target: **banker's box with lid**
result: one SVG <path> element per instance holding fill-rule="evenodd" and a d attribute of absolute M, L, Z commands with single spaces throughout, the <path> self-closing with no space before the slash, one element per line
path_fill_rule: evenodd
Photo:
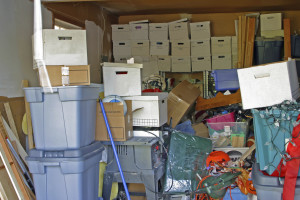
<path fill-rule="evenodd" d="M 112 40 L 130 40 L 130 36 L 129 25 L 127 24 L 114 24 L 116 25 L 111 25 L 112 29 Z"/>
<path fill-rule="evenodd" d="M 163 125 L 167 122 L 167 101 L 168 93 L 163 92 L 161 93 L 143 93 L 142 96 L 137 96 L 125 97 L 122 99 L 128 100 L 132 100 L 133 120 L 133 126 L 157 127 L 159 127 Z"/>
<path fill-rule="evenodd" d="M 143 65 L 141 64 L 135 64 L 113 63 L 109 63 L 105 62 L 103 66 L 104 91 L 105 96 L 113 95 L 124 96 L 132 96 L 141 95 L 141 69 Z"/>
<path fill-rule="evenodd" d="M 149 26 L 149 39 L 152 41 L 156 41 L 167 40 L 169 39 L 168 36 L 169 35 L 168 30 L 168 23 L 150 23 Z"/>
<path fill-rule="evenodd" d="M 39 200 L 70 199 L 74 200 L 93 199 L 97 199 L 98 195 L 99 169 L 99 162 L 101 159 L 104 148 L 100 142 L 95 142 L 92 144 L 79 149 L 63 151 L 43 151 L 34 149 L 29 152 L 29 157 L 26 157 L 29 170 L 33 176 L 36 198 Z"/>
<path fill-rule="evenodd" d="M 75 86 L 53 87 L 53 93 L 47 93 L 40 87 L 34 87 L 24 88 L 26 98 L 30 105 L 31 114 L 35 145 L 37 149 L 48 150 L 57 150 L 74 149 L 91 144 L 95 138 L 96 108 L 96 101 L 99 96 L 100 86 L 101 85 L 95 84 L 88 86 Z"/>

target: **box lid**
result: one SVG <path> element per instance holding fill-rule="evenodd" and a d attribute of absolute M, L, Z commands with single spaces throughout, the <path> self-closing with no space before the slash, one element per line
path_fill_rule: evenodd
<path fill-rule="evenodd" d="M 125 31 L 129 31 L 129 25 L 127 24 L 114 24 L 116 25 L 111 25 L 113 31 L 119 31 L 117 32 Z"/>
<path fill-rule="evenodd" d="M 190 23 L 191 30 L 203 30 L 210 29 L 210 21 L 206 21 L 204 22 L 200 22 Z"/>
<path fill-rule="evenodd" d="M 130 24 L 130 31 L 139 31 L 148 30 L 149 24 L 147 23 L 141 24 L 143 23 L 139 24 Z"/>
<path fill-rule="evenodd" d="M 150 23 L 149 26 L 150 31 L 164 31 L 168 30 L 168 23 Z"/>
<path fill-rule="evenodd" d="M 132 68 L 143 68 L 143 65 L 141 64 L 132 64 L 120 63 L 116 63 L 104 62 L 103 67 L 117 67 Z"/>

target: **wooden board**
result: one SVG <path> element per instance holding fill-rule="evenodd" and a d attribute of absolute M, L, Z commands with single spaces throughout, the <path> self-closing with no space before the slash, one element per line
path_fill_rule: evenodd
<path fill-rule="evenodd" d="M 242 68 L 242 16 L 239 16 L 238 34 L 238 68 Z"/>
<path fill-rule="evenodd" d="M 8 119 L 9 125 L 12 131 L 18 140 L 19 140 L 19 138 L 15 123 L 12 112 L 10 106 L 11 105 L 7 102 L 5 103 L 4 104 L 5 109 Z"/>
<path fill-rule="evenodd" d="M 284 28 L 284 60 L 288 60 L 288 58 L 291 58 L 291 32 L 290 23 L 290 19 L 287 18 L 283 20 Z"/>
<path fill-rule="evenodd" d="M 31 117 L 30 106 L 26 99 L 26 97 L 24 97 L 25 102 L 25 106 L 27 122 L 27 127 L 28 143 L 29 149 L 35 148 L 34 147 L 33 133 L 32 122 Z M 22 86 L 23 88 L 28 87 L 29 87 L 29 85 L 28 80 L 23 80 L 22 82 Z"/>
<path fill-rule="evenodd" d="M 0 191 L 1 193 L 5 193 L 5 196 L 7 196 L 2 198 L 5 200 L 9 200 L 18 199 L 17 195 L 14 189 L 13 184 L 12 184 L 8 174 L 2 161 L 2 159 L 0 159 L 0 166 L 4 166 L 0 168 L 0 185 L 2 185 L 2 187 Z"/>
<path fill-rule="evenodd" d="M 23 179 L 18 170 L 18 167 L 14 158 L 5 140 L 7 133 L 5 128 L 4 127 L 2 117 L 0 117 L 0 154 L 6 169 L 9 175 L 10 179 L 19 198 L 20 199 L 29 200 L 31 199 L 30 195 L 27 190 L 27 187 L 23 181 Z"/>
<path fill-rule="evenodd" d="M 256 18 L 254 18 L 250 17 L 249 19 L 248 17 L 248 21 L 247 26 L 248 24 L 247 31 L 246 49 L 245 56 L 245 60 L 244 67 L 251 67 L 253 63 L 253 54 L 254 48 L 255 32 Z"/>
<path fill-rule="evenodd" d="M 245 48 L 246 44 L 247 28 L 247 18 L 246 16 L 242 16 L 242 43 L 241 48 L 242 46 L 241 55 L 241 67 L 244 68 L 245 56 Z"/>

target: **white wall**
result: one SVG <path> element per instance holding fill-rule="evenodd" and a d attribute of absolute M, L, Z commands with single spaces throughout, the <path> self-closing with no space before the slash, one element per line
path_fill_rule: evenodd
<path fill-rule="evenodd" d="M 32 68 L 32 44 L 31 37 L 33 33 L 33 2 L 29 0 L 0 0 L 0 25 L 1 29 L 0 34 L 0 96 L 16 97 L 20 96 L 24 96 L 21 85 L 21 81 L 25 79 L 29 80 L 29 84 L 32 86 L 38 86 L 37 76 L 36 72 Z M 44 8 L 42 11 L 43 15 L 43 28 L 52 28 L 52 13 Z"/>

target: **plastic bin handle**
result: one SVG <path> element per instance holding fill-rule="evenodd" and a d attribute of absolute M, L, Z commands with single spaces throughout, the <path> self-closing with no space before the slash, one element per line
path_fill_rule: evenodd
<path fill-rule="evenodd" d="M 55 166 L 60 166 L 60 163 L 58 162 L 45 162 L 42 164 L 44 167 Z"/>
<path fill-rule="evenodd" d="M 270 73 L 263 73 L 261 74 L 256 74 L 254 75 L 255 79 L 263 78 L 270 77 Z"/>

